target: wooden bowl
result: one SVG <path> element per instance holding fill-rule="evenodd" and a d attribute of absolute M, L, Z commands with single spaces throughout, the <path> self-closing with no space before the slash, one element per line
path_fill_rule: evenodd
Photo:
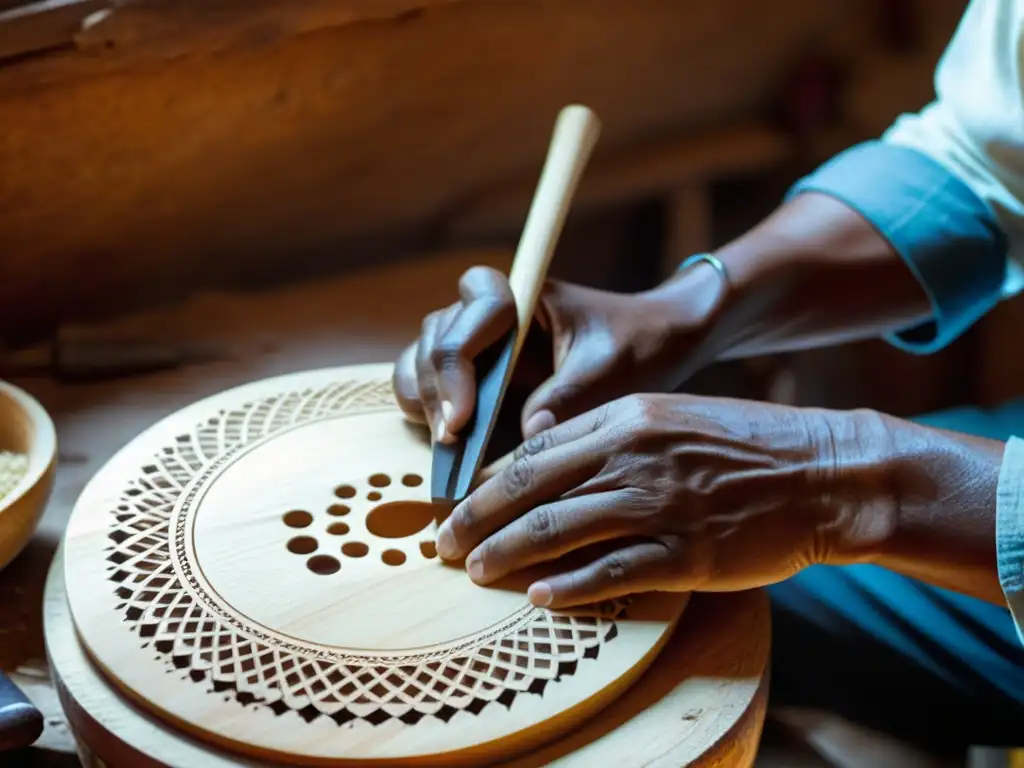
<path fill-rule="evenodd" d="M 6 382 L 0 381 L 0 451 L 10 451 L 28 455 L 28 470 L 11 491 L 0 498 L 0 570 L 18 555 L 33 535 L 51 493 L 56 464 L 57 444 L 55 427 L 50 417 L 37 400 L 22 390 Z"/>

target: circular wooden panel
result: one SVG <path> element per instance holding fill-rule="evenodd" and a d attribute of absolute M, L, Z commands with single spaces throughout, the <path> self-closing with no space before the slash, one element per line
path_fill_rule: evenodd
<path fill-rule="evenodd" d="M 657 658 L 636 683 L 594 717 L 555 741 L 527 754 L 495 763 L 506 768 L 590 768 L 594 766 L 651 766 L 705 768 L 749 768 L 754 762 L 766 708 L 770 622 L 767 597 L 760 589 L 749 592 L 696 596 Z M 205 768 L 271 768 L 266 761 L 245 758 L 172 728 L 126 698 L 93 665 L 80 646 L 70 616 L 65 591 L 63 553 L 58 551 L 47 579 L 44 603 L 44 630 L 50 670 L 63 711 L 86 768 L 156 768 L 201 766 Z"/>
<path fill-rule="evenodd" d="M 390 365 L 371 365 L 304 373 L 262 381 L 211 397 L 167 418 L 127 445 L 96 475 L 77 503 L 66 532 L 65 576 L 71 613 L 85 650 L 127 696 L 177 727 L 237 751 L 293 764 L 379 761 L 452 763 L 485 761 L 535 746 L 592 715 L 628 686 L 656 656 L 688 602 L 684 595 L 647 595 L 564 613 L 531 607 L 524 594 L 531 573 L 485 589 L 472 584 L 461 565 L 442 563 L 432 547 L 438 519 L 447 511 L 429 504 L 429 435 L 404 421 L 393 400 Z"/>

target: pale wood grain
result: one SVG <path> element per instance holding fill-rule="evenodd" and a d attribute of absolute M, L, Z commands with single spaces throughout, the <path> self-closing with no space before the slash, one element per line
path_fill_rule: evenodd
<path fill-rule="evenodd" d="M 687 595 L 638 595 L 630 605 L 557 613 L 531 606 L 524 592 L 530 581 L 521 576 L 485 589 L 472 584 L 461 563 L 443 563 L 432 548 L 443 507 L 431 504 L 427 483 L 430 467 L 429 433 L 404 421 L 391 390 L 392 366 L 379 364 L 326 369 L 260 380 L 198 402 L 156 424 L 116 454 L 90 482 L 76 504 L 65 535 L 65 579 L 71 613 L 82 647 L 124 695 L 198 738 L 248 755 L 299 764 L 383 761 L 387 764 L 470 765 L 530 749 L 593 715 L 624 691 L 657 655 L 686 604 Z M 237 691 L 213 690 L 215 680 Z"/>
<path fill-rule="evenodd" d="M 603 713 L 567 737 L 531 755 L 503 764 L 513 768 L 538 768 L 549 765 L 576 768 L 598 765 L 712 768 L 746 768 L 753 765 L 764 718 L 768 687 L 768 602 L 761 591 L 694 598 L 683 622 L 647 674 Z M 61 560 L 58 555 L 49 579 L 46 598 L 47 632 L 51 662 L 60 679 L 59 691 L 69 720 L 88 756 L 86 768 L 99 768 L 98 756 L 111 768 L 200 765 L 211 768 L 243 765 L 264 768 L 272 766 L 216 751 L 167 726 L 121 698 L 88 661 L 75 639 L 64 592 Z"/>

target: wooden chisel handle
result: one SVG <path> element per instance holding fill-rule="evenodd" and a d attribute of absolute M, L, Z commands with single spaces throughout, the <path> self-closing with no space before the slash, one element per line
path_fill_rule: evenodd
<path fill-rule="evenodd" d="M 518 329 L 509 368 L 514 368 L 534 315 L 541 290 L 575 192 L 601 131 L 600 121 L 592 110 L 582 105 L 571 105 L 562 109 L 557 119 L 543 170 L 522 232 L 509 277 L 509 282 L 517 309 Z"/>
<path fill-rule="evenodd" d="M 24 748 L 33 744 L 41 735 L 43 728 L 43 717 L 40 711 L 31 703 L 27 697 L 6 675 L 0 672 L 0 752 Z"/>

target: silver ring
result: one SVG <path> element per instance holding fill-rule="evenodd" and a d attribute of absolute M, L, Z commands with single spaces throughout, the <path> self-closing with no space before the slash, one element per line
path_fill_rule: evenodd
<path fill-rule="evenodd" d="M 709 253 L 700 253 L 689 257 L 680 264 L 677 271 L 681 272 L 700 262 L 706 262 L 718 272 L 728 286 L 730 283 L 730 277 L 728 271 L 723 263 L 715 256 Z"/>

